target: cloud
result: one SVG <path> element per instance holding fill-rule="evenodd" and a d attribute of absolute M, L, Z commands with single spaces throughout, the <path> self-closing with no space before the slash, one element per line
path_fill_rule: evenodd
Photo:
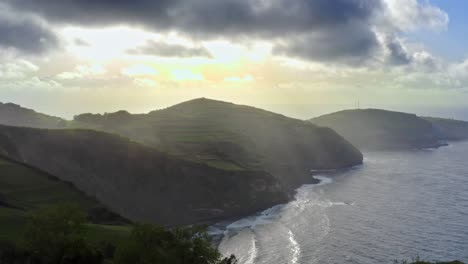
<path fill-rule="evenodd" d="M 90 45 L 89 43 L 79 38 L 75 38 L 73 42 L 75 45 L 85 47 L 89 47 Z"/>
<path fill-rule="evenodd" d="M 159 42 L 152 40 L 148 40 L 144 46 L 141 46 L 134 49 L 128 50 L 127 53 L 134 55 L 145 55 L 165 57 L 211 57 L 210 53 L 206 49 L 202 47 L 188 47 L 178 44 L 171 44 L 163 42 Z"/>
<path fill-rule="evenodd" d="M 286 40 L 276 50 L 289 55 L 298 55 L 313 59 L 325 59 L 329 60 L 369 55 L 377 43 L 370 21 L 381 5 L 380 1 L 348 0 L 299 0 L 295 1 L 285 0 L 266 0 L 262 1 L 240 0 L 140 0 L 133 1 L 115 0 L 90 1 L 78 0 L 63 1 L 59 0 L 39 1 L 31 0 L 2 0 L 21 12 L 27 12 L 39 15 L 51 23 L 70 24 L 88 26 L 97 26 L 121 24 L 138 25 L 160 32 L 176 31 L 196 39 L 241 38 L 253 39 Z M 174 55 L 179 51 L 183 54 L 204 53 L 202 50 L 190 51 L 155 44 L 156 46 L 145 51 L 154 51 Z M 293 38 L 299 42 L 286 41 Z M 323 41 L 332 41 L 335 43 L 323 43 Z"/>
<path fill-rule="evenodd" d="M 59 80 L 75 80 L 88 78 L 92 78 L 97 76 L 101 76 L 107 73 L 107 69 L 102 65 L 96 64 L 92 65 L 80 65 L 76 66 L 74 71 L 70 71 L 64 72 L 61 73 L 56 76 Z"/>
<path fill-rule="evenodd" d="M 0 0 L 21 11 L 28 12 L 42 16 L 46 18 L 50 21 L 65 24 L 73 24 L 99 26 L 100 25 L 110 25 L 122 23 L 131 24 L 142 24 L 144 21 L 158 24 L 168 20 L 168 15 L 169 8 L 175 4 L 179 0 L 136 0 L 132 1 L 124 0 L 101 0 L 97 1 L 87 0 L 49 0 L 45 1 L 29 0 Z"/>
<path fill-rule="evenodd" d="M 449 17 L 447 13 L 426 1 L 424 3 L 417 0 L 384 0 L 386 8 L 387 15 L 393 26 L 400 30 L 405 31 L 418 30 L 416 29 L 442 30 L 446 29 L 449 22 Z"/>
<path fill-rule="evenodd" d="M 247 41 L 264 40 L 274 43 L 273 52 L 286 56 L 298 57 L 302 59 L 332 63 L 355 64 L 373 60 L 386 50 L 390 55 L 391 64 L 398 65 L 408 63 L 411 56 L 398 41 L 379 41 L 379 34 L 391 36 L 419 28 L 441 30 L 447 27 L 449 19 L 445 12 L 429 3 L 416 0 L 230 0 L 102 0 L 98 1 L 82 0 L 50 0 L 46 1 L 28 0 L 0 0 L 8 4 L 18 12 L 37 15 L 51 23 L 89 27 L 97 27 L 123 24 L 142 27 L 161 33 L 175 32 L 196 40 L 209 40 L 228 39 L 232 41 Z M 135 54 L 148 54 L 173 57 L 205 56 L 209 54 L 202 48 L 193 48 L 156 42 L 148 42 L 146 46 L 139 47 L 129 52 Z"/>
<path fill-rule="evenodd" d="M 363 62 L 371 58 L 379 45 L 376 35 L 369 29 L 368 25 L 361 22 L 353 22 L 346 25 L 321 31 L 317 31 L 309 34 L 300 35 L 286 40 L 281 44 L 277 45 L 274 49 L 274 53 L 317 61 L 332 62 L 336 61 L 354 64 Z"/>
<path fill-rule="evenodd" d="M 401 40 L 400 40 L 394 36 L 390 37 L 386 37 L 384 41 L 385 43 L 385 47 L 387 48 L 388 54 L 386 59 L 388 64 L 393 65 L 406 65 L 411 63 L 412 62 L 412 58 L 404 46 L 404 45 Z"/>
<path fill-rule="evenodd" d="M 19 16 L 15 16 L 11 14 L 9 9 L 0 4 L 0 48 L 5 49 L 13 49 L 13 50 L 28 54 L 40 54 L 58 47 L 58 39 L 53 32 L 49 30 L 46 26 L 31 18 Z"/>
<path fill-rule="evenodd" d="M 12 62 L 0 63 L 0 78 L 4 80 L 8 79 L 19 79 L 24 78 L 29 74 L 36 72 L 38 70 L 38 66 L 28 61 L 24 60 L 19 60 L 15 62 Z"/>

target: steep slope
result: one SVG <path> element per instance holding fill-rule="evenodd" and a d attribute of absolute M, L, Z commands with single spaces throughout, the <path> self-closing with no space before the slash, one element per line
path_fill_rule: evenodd
<path fill-rule="evenodd" d="M 423 118 L 427 120 L 432 123 L 437 130 L 441 135 L 442 138 L 446 140 L 463 140 L 468 139 L 468 122 L 459 120 L 441 118 L 427 117 Z"/>
<path fill-rule="evenodd" d="M 53 130 L 0 126 L 0 154 L 14 160 L 40 169 L 65 181 L 71 182 L 89 195 L 97 198 L 114 211 L 132 220 L 147 221 L 163 224 L 190 224 L 249 214 L 261 209 L 286 201 L 289 193 L 268 173 L 259 171 L 237 170 L 224 170 L 175 158 L 151 148 L 139 144 L 122 137 L 101 132 L 85 130 Z"/>
<path fill-rule="evenodd" d="M 201 98 L 179 104 L 169 108 L 152 112 L 144 115 L 132 115 L 123 111 L 111 114 L 101 115 L 84 114 L 75 118 L 75 126 L 85 126 L 120 134 L 133 139 L 146 145 L 153 146 L 184 159 L 195 160 L 213 166 L 225 169 L 236 170 L 252 169 L 266 171 L 272 174 L 288 187 L 296 187 L 310 179 L 309 173 L 310 169 L 325 169 L 340 168 L 362 163 L 362 156 L 359 151 L 331 129 L 318 127 L 307 122 L 290 118 L 252 107 Z"/>
<path fill-rule="evenodd" d="M 310 120 L 313 124 L 332 128 L 360 149 L 406 149 L 436 147 L 440 146 L 444 143 L 440 143 L 441 136 L 434 128 L 433 124 L 429 121 L 412 114 L 375 109 L 365 109 L 361 110 L 347 110 L 321 116 Z"/>
<path fill-rule="evenodd" d="M 0 158 L 0 207 L 15 209 L 24 211 L 28 211 L 55 204 L 66 202 L 70 202 L 80 204 L 83 208 L 87 210 L 92 221 L 96 223 L 124 223 L 127 221 L 109 211 L 101 204 L 96 199 L 89 196 L 79 190 L 70 183 L 62 181 L 53 176 L 22 164 L 4 158 Z"/>
<path fill-rule="evenodd" d="M 18 126 L 40 128 L 62 128 L 66 126 L 66 121 L 60 118 L 47 115 L 36 112 L 30 109 L 24 108 L 18 105 L 10 103 L 5 103 L 7 104 L 0 103 L 0 124 L 8 125 L 13 126 Z"/>
<path fill-rule="evenodd" d="M 41 208 L 68 202 L 78 204 L 88 212 L 89 220 L 99 225 L 94 225 L 93 228 L 99 236 L 107 231 L 101 229 L 105 227 L 101 224 L 127 224 L 128 221 L 113 213 L 95 199 L 87 195 L 75 188 L 72 184 L 62 181 L 51 175 L 19 163 L 4 158 L 0 158 L 0 241 L 5 240 L 14 240 L 18 238 L 18 234 L 24 227 L 29 212 Z"/>

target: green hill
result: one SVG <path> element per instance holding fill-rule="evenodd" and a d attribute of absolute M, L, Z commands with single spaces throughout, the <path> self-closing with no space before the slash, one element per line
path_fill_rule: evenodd
<path fill-rule="evenodd" d="M 66 120 L 60 118 L 47 115 L 36 112 L 30 109 L 24 108 L 18 105 L 10 103 L 5 103 L 7 104 L 0 103 L 0 124 L 8 125 L 13 126 L 18 126 L 40 128 L 62 128 L 66 126 Z"/>
<path fill-rule="evenodd" d="M 441 118 L 427 117 L 423 118 L 427 120 L 433 124 L 436 129 L 437 129 L 444 139 L 449 140 L 464 140 L 468 139 L 468 122 L 459 120 Z"/>
<path fill-rule="evenodd" d="M 437 147 L 444 144 L 440 142 L 441 136 L 439 132 L 435 130 L 433 124 L 429 121 L 412 114 L 375 109 L 359 109 L 354 110 L 347 110 L 321 116 L 310 120 L 313 124 L 332 128 L 347 139 L 356 146 L 363 149 L 408 149 Z"/>
<path fill-rule="evenodd" d="M 252 107 L 201 98 L 182 103 L 162 110 L 154 111 L 148 114 L 133 115 L 123 111 L 110 114 L 100 115 L 87 114 L 76 116 L 74 126 L 81 127 L 87 127 L 120 134 L 142 143 L 159 149 L 183 159 L 192 160 L 223 169 L 238 170 L 247 169 L 262 170 L 272 174 L 285 184 L 296 187 L 310 178 L 309 173 L 310 169 L 329 169 L 345 167 L 361 163 L 362 159 L 361 153 L 332 130 L 327 128 L 321 128 L 306 122 Z"/>
<path fill-rule="evenodd" d="M 65 181 L 70 182 L 89 195 L 95 197 L 114 211 L 130 219 L 163 224 L 188 224 L 214 221 L 225 218 L 249 214 L 287 200 L 288 192 L 274 177 L 264 171 L 242 170 L 225 170 L 189 161 L 182 160 L 116 135 L 88 130 L 48 130 L 16 127 L 0 126 L 0 153 L 12 159 L 40 169 Z"/>
<path fill-rule="evenodd" d="M 197 99 L 147 114 L 134 115 L 124 111 L 102 115 L 86 114 L 76 116 L 74 120 L 66 123 L 66 127 L 72 127 L 80 129 L 57 129 L 47 130 L 0 126 L 0 152 L 15 160 L 43 170 L 63 180 L 71 182 L 88 194 L 94 196 L 120 214 L 133 220 L 141 220 L 167 224 L 185 224 L 209 222 L 250 214 L 292 198 L 296 187 L 314 180 L 310 175 L 310 169 L 333 169 L 351 166 L 362 163 L 362 154 L 348 142 L 329 128 L 323 128 L 304 121 L 290 118 L 256 108 L 207 99 Z"/>
<path fill-rule="evenodd" d="M 100 202 L 78 190 L 71 184 L 60 180 L 48 174 L 7 159 L 0 158 L 0 241 L 9 240 L 14 240 L 19 236 L 20 230 L 23 229 L 30 212 L 39 209 L 63 203 L 73 203 L 78 204 L 87 211 L 89 218 L 94 224 L 88 226 L 92 238 L 120 236 L 121 232 L 125 232 L 125 227 L 107 226 L 102 224 L 117 224 L 119 225 L 128 223 L 126 220 L 106 209 Z"/>

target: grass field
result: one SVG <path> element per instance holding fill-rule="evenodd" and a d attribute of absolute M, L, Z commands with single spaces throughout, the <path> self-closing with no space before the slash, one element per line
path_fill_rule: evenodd
<path fill-rule="evenodd" d="M 16 241 L 21 235 L 23 229 L 31 212 L 38 209 L 67 202 L 79 204 L 85 210 L 96 207 L 102 206 L 99 202 L 79 191 L 72 185 L 56 179 L 49 175 L 28 167 L 2 159 L 0 159 L 0 241 Z M 112 241 L 118 241 L 124 238 L 130 233 L 130 226 L 116 226 L 92 224 L 87 224 L 87 237 L 92 241 L 98 242 L 103 240 Z"/>

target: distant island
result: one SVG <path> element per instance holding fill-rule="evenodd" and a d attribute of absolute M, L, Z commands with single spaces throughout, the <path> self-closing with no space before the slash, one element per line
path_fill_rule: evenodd
<path fill-rule="evenodd" d="M 353 110 L 346 110 L 333 113 L 310 119 L 311 122 L 317 125 L 332 128 L 354 145 L 360 149 L 383 150 L 411 149 L 434 148 L 446 145 L 446 140 L 461 140 L 468 139 L 468 122 L 441 118 L 422 117 L 412 114 L 376 109 L 355 109 Z"/>

